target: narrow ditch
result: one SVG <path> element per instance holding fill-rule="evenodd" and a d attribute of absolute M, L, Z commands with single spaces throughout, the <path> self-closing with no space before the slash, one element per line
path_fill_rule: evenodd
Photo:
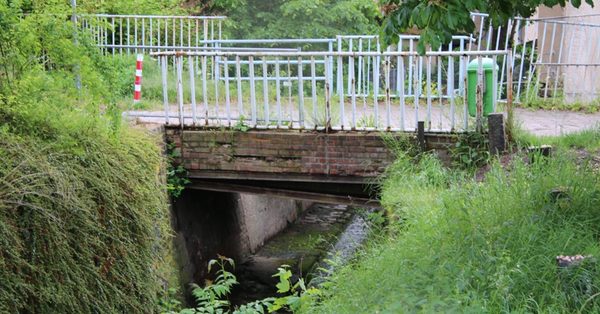
<path fill-rule="evenodd" d="M 318 283 L 326 276 L 333 266 L 325 263 L 323 259 L 334 259 L 340 264 L 346 263 L 367 238 L 369 233 L 369 226 L 363 214 L 375 209 L 356 208 L 351 206 L 314 203 L 302 200 L 293 200 L 261 195 L 254 195 L 229 192 L 216 192 L 200 190 L 186 190 L 173 205 L 173 226 L 175 230 L 175 256 L 181 276 L 181 291 L 189 291 L 189 283 L 203 284 L 206 279 L 212 279 L 206 267 L 209 260 L 216 258 L 218 254 L 233 258 L 237 262 L 234 271 L 239 283 L 229 297 L 234 306 L 276 295 L 276 280 L 273 276 L 281 265 L 289 265 L 295 277 L 303 277 L 308 282 Z M 188 292 L 187 299 L 188 304 L 193 306 L 193 301 Z"/>

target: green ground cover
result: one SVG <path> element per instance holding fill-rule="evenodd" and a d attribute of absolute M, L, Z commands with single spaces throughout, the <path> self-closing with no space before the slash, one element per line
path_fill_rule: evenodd
<path fill-rule="evenodd" d="M 600 255 L 599 235 L 600 177 L 591 155 L 583 159 L 569 148 L 583 146 L 589 151 L 596 151 L 600 138 L 600 128 L 551 140 L 557 147 L 554 157 L 532 164 L 528 163 L 529 158 L 518 155 L 507 166 L 495 162 L 483 181 L 479 182 L 459 172 L 444 168 L 437 159 L 426 154 L 417 160 L 401 153 L 388 170 L 382 184 L 383 190 L 382 201 L 389 214 L 390 222 L 386 235 L 374 239 L 354 262 L 335 274 L 322 302 L 306 311 L 317 313 L 424 313 L 439 312 L 496 313 L 501 312 L 590 313 L 599 311 L 600 269 L 595 259 Z M 593 256 L 578 267 L 566 271 L 558 269 L 555 259 L 557 255 L 578 255 Z M 550 191 L 558 187 L 566 193 L 557 200 Z"/>

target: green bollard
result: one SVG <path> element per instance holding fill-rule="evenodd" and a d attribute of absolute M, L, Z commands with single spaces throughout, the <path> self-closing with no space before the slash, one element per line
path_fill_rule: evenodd
<path fill-rule="evenodd" d="M 491 58 L 482 58 L 483 78 L 483 116 L 488 116 L 489 114 L 494 112 L 494 106 L 495 100 L 494 89 L 497 83 L 494 79 L 494 71 L 498 71 L 498 67 Z M 474 59 L 467 65 L 467 98 L 469 115 L 475 117 L 477 113 L 477 92 L 479 59 Z"/>

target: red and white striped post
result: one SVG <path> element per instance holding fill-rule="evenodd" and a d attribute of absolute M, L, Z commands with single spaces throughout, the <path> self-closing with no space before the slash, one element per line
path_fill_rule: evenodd
<path fill-rule="evenodd" d="M 143 54 L 138 54 L 137 56 L 136 69 L 135 77 L 134 92 L 134 104 L 139 103 L 139 102 L 141 98 L 141 88 L 142 78 L 143 58 Z"/>

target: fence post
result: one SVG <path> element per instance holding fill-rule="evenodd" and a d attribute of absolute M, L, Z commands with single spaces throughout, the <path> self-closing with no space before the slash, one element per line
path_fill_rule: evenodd
<path fill-rule="evenodd" d="M 417 134 L 417 138 L 419 146 L 422 152 L 423 152 L 426 150 L 425 131 L 425 122 L 423 121 L 418 121 Z"/>
<path fill-rule="evenodd" d="M 493 113 L 488 115 L 488 125 L 489 129 L 488 133 L 489 145 L 489 151 L 491 155 L 498 155 L 502 153 L 506 150 L 505 128 L 504 125 L 504 113 Z"/>
<path fill-rule="evenodd" d="M 512 128 L 514 124 L 513 109 L 512 107 L 513 103 L 513 71 L 511 67 L 507 67 L 507 87 L 506 85 L 507 93 L 507 100 L 506 111 L 507 113 L 506 134 L 508 141 L 512 141 L 513 132 Z M 510 63 L 513 57 L 510 50 L 507 58 Z"/>

